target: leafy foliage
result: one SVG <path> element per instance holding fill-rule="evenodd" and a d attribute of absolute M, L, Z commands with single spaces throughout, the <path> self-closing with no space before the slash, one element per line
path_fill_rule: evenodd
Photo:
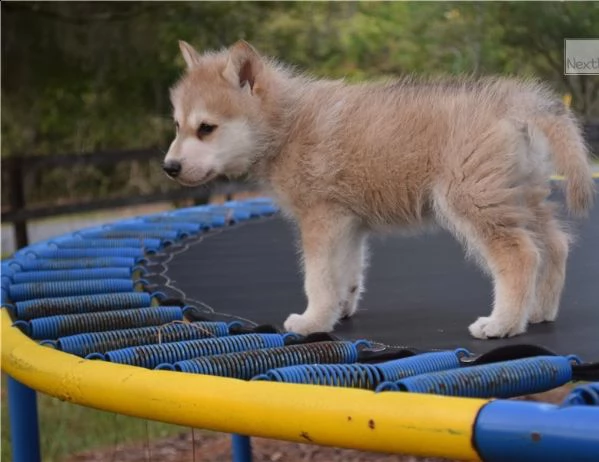
<path fill-rule="evenodd" d="M 251 40 L 259 49 L 321 76 L 344 77 L 353 80 L 397 75 L 401 73 L 508 73 L 538 76 L 551 81 L 558 90 L 572 92 L 575 106 L 587 118 L 597 115 L 597 77 L 564 79 L 562 73 L 563 38 L 596 36 L 599 19 L 599 5 L 590 3 L 517 3 L 295 2 L 139 2 L 123 3 L 101 2 L 7 2 L 2 4 L 2 155 L 95 150 L 101 148 L 123 148 L 165 144 L 171 131 L 168 89 L 182 71 L 177 42 L 180 37 L 203 49 L 226 46 L 240 38 Z"/>

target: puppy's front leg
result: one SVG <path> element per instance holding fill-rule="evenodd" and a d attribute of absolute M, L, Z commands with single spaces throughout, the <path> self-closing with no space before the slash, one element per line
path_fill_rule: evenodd
<path fill-rule="evenodd" d="M 348 263 L 348 257 L 357 251 L 352 247 L 361 244 L 357 223 L 353 217 L 333 214 L 329 211 L 324 215 L 314 212 L 300 222 L 305 272 L 305 291 L 308 301 L 307 309 L 302 315 L 296 314 L 290 315 L 284 324 L 285 330 L 305 335 L 314 332 L 325 332 L 332 331 L 334 326 L 341 317 L 347 304 L 347 285 L 350 278 L 347 272 L 353 269 Z"/>

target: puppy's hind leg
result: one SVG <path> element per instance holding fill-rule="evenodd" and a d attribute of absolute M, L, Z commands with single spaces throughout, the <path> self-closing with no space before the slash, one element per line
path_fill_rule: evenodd
<path fill-rule="evenodd" d="M 284 323 L 285 330 L 305 335 L 314 332 L 330 332 L 344 313 L 348 298 L 349 284 L 353 277 L 349 275 L 348 257 L 356 252 L 355 248 L 359 243 L 360 230 L 355 217 L 336 212 L 327 207 L 315 207 L 299 220 L 304 260 L 305 278 L 305 291 L 309 304 L 303 314 L 291 314 Z"/>
<path fill-rule="evenodd" d="M 530 315 L 529 322 L 536 323 L 547 321 L 554 321 L 557 317 L 561 295 L 565 282 L 566 264 L 569 248 L 570 237 L 561 227 L 559 223 L 553 216 L 553 207 L 547 203 L 541 203 L 536 211 L 537 235 L 543 246 L 543 262 L 539 269 L 536 288 L 537 292 L 536 303 Z"/>
<path fill-rule="evenodd" d="M 526 182 L 529 146 L 521 130 L 509 123 L 494 124 L 487 132 L 468 140 L 460 150 L 447 154 L 453 162 L 447 165 L 435 188 L 433 199 L 436 213 L 440 221 L 478 257 L 492 276 L 494 288 L 494 304 L 490 316 L 480 318 L 469 326 L 470 333 L 476 338 L 507 337 L 524 333 L 532 308 L 536 303 L 536 281 L 541 258 L 541 253 L 536 243 L 536 234 L 529 228 L 535 221 L 534 212 L 525 199 L 537 185 Z"/>
<path fill-rule="evenodd" d="M 471 335 L 481 339 L 514 336 L 525 332 L 532 308 L 536 303 L 536 282 L 541 256 L 532 233 L 525 228 L 517 226 L 504 226 L 505 223 L 490 223 L 480 215 L 476 217 L 458 216 L 452 209 L 445 210 L 448 229 L 454 233 L 479 260 L 482 265 L 492 276 L 494 289 L 494 302 L 491 316 L 481 317 L 468 327 Z M 508 217 L 512 212 L 509 207 L 500 207 Z"/>
<path fill-rule="evenodd" d="M 514 336 L 525 332 L 529 315 L 536 300 L 536 281 L 540 258 L 539 251 L 529 232 L 525 230 L 516 228 L 507 230 L 498 230 L 483 243 L 484 250 L 483 254 L 493 275 L 494 293 L 494 303 L 492 312 L 489 317 L 481 317 L 475 322 L 469 326 L 470 333 L 477 338 L 490 338 Z"/>
<path fill-rule="evenodd" d="M 349 318 L 353 316 L 357 310 L 359 301 L 364 290 L 364 274 L 366 265 L 367 253 L 367 248 L 365 236 L 361 233 L 356 232 L 353 238 L 354 242 L 348 243 L 346 257 L 347 262 L 342 265 L 347 269 L 344 273 L 347 279 L 344 284 L 347 289 L 342 302 L 342 308 L 341 313 L 343 318 Z"/>

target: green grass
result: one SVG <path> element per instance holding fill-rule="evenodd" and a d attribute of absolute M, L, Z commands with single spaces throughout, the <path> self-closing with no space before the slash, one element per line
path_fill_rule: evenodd
<path fill-rule="evenodd" d="M 118 444 L 151 441 L 161 438 L 189 432 L 188 428 L 139 419 L 96 410 L 64 402 L 46 395 L 38 394 L 38 408 L 40 423 L 40 433 L 42 456 L 43 462 L 62 462 L 70 455 L 78 452 L 105 447 L 110 448 Z M 3 374 L 2 381 L 2 418 L 1 461 L 11 461 L 9 414 L 7 403 L 6 380 Z"/>

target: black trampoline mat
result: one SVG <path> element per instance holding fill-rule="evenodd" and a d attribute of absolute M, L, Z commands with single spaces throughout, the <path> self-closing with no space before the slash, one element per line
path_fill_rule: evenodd
<path fill-rule="evenodd" d="M 599 361 L 599 206 L 595 206 L 590 218 L 572 223 L 577 239 L 571 250 L 560 314 L 556 322 L 532 325 L 526 334 L 509 339 L 476 340 L 469 335 L 467 326 L 479 317 L 490 313 L 492 298 L 491 281 L 473 262 L 465 260 L 462 247 L 445 231 L 414 237 L 374 237 L 370 239 L 371 257 L 366 280 L 366 291 L 355 316 L 338 324 L 334 333 L 345 339 L 368 339 L 392 345 L 405 345 L 424 349 L 465 347 L 474 352 L 481 353 L 506 344 L 537 344 L 561 354 L 576 354 L 586 361 Z M 294 231 L 292 225 L 278 216 L 240 224 L 224 230 L 207 233 L 202 239 L 174 257 L 168 264 L 168 275 L 172 285 L 183 291 L 189 304 L 200 307 L 207 305 L 217 312 L 253 321 L 258 324 L 273 324 L 280 327 L 290 313 L 303 313 L 306 305 Z"/>

